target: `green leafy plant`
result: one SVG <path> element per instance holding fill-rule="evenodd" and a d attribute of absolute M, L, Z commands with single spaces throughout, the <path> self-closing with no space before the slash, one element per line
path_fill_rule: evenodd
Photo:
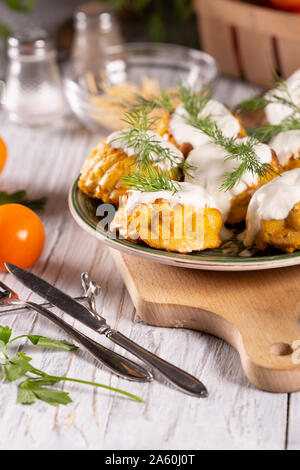
<path fill-rule="evenodd" d="M 23 205 L 35 211 L 38 211 L 43 209 L 44 208 L 48 198 L 44 197 L 35 200 L 31 200 L 27 199 L 26 191 L 20 191 L 10 194 L 6 192 L 0 191 L 0 206 L 6 204 L 14 203 Z"/>
<path fill-rule="evenodd" d="M 33 8 L 34 4 L 34 0 L 0 0 L 1 2 L 6 4 L 9 8 L 17 12 L 28 12 Z M 0 21 L 0 38 L 5 41 L 9 37 L 12 32 L 11 28 L 7 25 L 4 23 Z"/>
<path fill-rule="evenodd" d="M 119 11 L 123 13 L 129 12 L 134 14 L 142 19 L 146 18 L 147 29 L 152 40 L 161 42 L 165 40 L 166 34 L 166 25 L 170 26 L 172 23 L 176 28 L 178 38 L 183 25 L 191 16 L 193 12 L 192 4 L 192 0 L 106 0 L 106 2 L 114 6 Z"/>
<path fill-rule="evenodd" d="M 12 338 L 12 329 L 8 326 L 0 326 L 0 379 L 2 383 L 9 382 L 19 381 L 18 388 L 17 403 L 25 405 L 33 404 L 39 400 L 54 406 L 61 404 L 66 405 L 72 401 L 68 392 L 52 388 L 61 382 L 73 382 L 102 388 L 117 392 L 137 401 L 143 402 L 142 398 L 122 390 L 94 382 L 87 381 L 80 379 L 71 378 L 66 376 L 53 376 L 35 367 L 31 364 L 32 358 L 25 354 L 20 352 L 16 356 L 9 357 L 8 352 L 9 346 L 16 341 L 25 338 L 29 340 L 33 346 L 52 349 L 56 349 L 64 351 L 75 351 L 79 348 L 65 341 L 61 341 L 38 335 L 25 334 Z"/>

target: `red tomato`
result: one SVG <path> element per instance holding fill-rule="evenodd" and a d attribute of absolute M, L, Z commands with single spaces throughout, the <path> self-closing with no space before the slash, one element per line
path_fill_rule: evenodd
<path fill-rule="evenodd" d="M 7 149 L 5 143 L 1 137 L 0 138 L 0 174 L 3 169 L 5 165 L 7 156 Z"/>
<path fill-rule="evenodd" d="M 45 242 L 45 232 L 40 218 L 30 209 L 22 205 L 16 204 L 5 204 L 0 207 L 0 270 L 7 271 L 3 263 L 8 262 L 17 265 L 23 268 L 29 268 L 38 260 L 43 250 Z"/>

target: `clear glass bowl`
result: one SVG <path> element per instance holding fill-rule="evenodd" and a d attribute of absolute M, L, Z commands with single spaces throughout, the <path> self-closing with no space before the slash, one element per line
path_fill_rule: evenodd
<path fill-rule="evenodd" d="M 171 89 L 177 86 L 179 80 L 188 85 L 196 89 L 204 84 L 213 85 L 218 75 L 218 68 L 215 59 L 204 52 L 182 46 L 152 43 L 130 43 L 125 45 L 127 64 L 127 77 L 126 82 L 140 85 L 144 77 L 158 80 L 162 88 L 167 89 Z M 120 115 L 116 116 L 113 109 L 102 108 L 99 104 L 95 105 L 95 96 L 88 92 L 84 82 L 83 77 L 76 77 L 72 74 L 71 69 L 67 69 L 65 74 L 64 83 L 65 93 L 70 106 L 73 112 L 85 126 L 93 132 L 97 132 L 105 130 L 113 131 L 119 129 Z M 101 96 L 101 89 L 98 94 Z"/>

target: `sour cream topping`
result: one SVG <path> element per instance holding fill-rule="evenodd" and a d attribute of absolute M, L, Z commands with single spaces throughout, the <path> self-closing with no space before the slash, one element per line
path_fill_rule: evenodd
<path fill-rule="evenodd" d="M 248 171 L 244 172 L 239 183 L 230 190 L 225 191 L 219 189 L 224 181 L 226 173 L 232 172 L 240 163 L 234 159 L 228 159 L 228 153 L 221 147 L 210 141 L 200 147 L 194 148 L 190 153 L 186 161 L 192 167 L 185 176 L 185 181 L 200 185 L 206 189 L 216 202 L 216 208 L 220 211 L 225 223 L 229 213 L 232 199 L 246 190 L 250 187 L 258 184 L 258 175 L 253 175 Z M 261 163 L 270 163 L 272 160 L 272 152 L 269 146 L 259 143 L 254 146 L 257 157 Z M 248 137 L 238 140 L 241 142 L 247 142 Z"/>
<path fill-rule="evenodd" d="M 292 99 L 293 103 L 300 107 L 300 69 L 295 72 L 286 80 L 286 84 L 288 93 L 283 89 L 278 89 L 272 90 L 266 94 L 266 98 L 275 94 L 283 98 Z M 288 105 L 281 103 L 271 103 L 266 106 L 265 111 L 267 119 L 270 124 L 275 125 L 279 124 L 287 117 L 292 114 L 293 110 Z"/>
<path fill-rule="evenodd" d="M 300 158 L 300 130 L 292 130 L 280 133 L 269 141 L 269 146 L 274 149 L 278 157 L 279 161 L 282 166 L 286 165 L 291 157 Z"/>
<path fill-rule="evenodd" d="M 132 211 L 138 204 L 145 204 L 149 205 L 154 204 L 159 199 L 167 200 L 171 206 L 175 206 L 179 204 L 186 206 L 192 206 L 198 208 L 215 208 L 216 206 L 214 199 L 205 189 L 198 185 L 196 185 L 189 183 L 183 182 L 179 184 L 179 191 L 175 193 L 165 190 L 154 192 L 143 192 L 136 190 L 129 190 L 127 201 L 125 207 L 125 211 Z"/>
<path fill-rule="evenodd" d="M 199 146 L 208 141 L 209 137 L 203 132 L 187 123 L 189 115 L 181 103 L 175 110 L 170 119 L 170 129 L 171 133 L 178 144 L 189 143 L 194 147 Z M 240 131 L 240 121 L 221 103 L 214 100 L 210 100 L 199 115 L 199 117 L 203 118 L 210 115 L 213 121 L 215 121 L 218 126 L 226 137 L 237 136 Z"/>
<path fill-rule="evenodd" d="M 181 151 L 170 142 L 164 139 L 158 134 L 150 130 L 146 131 L 146 132 L 151 142 L 159 145 L 161 148 L 169 150 L 169 154 L 170 158 L 166 158 L 162 160 L 162 156 L 155 152 L 154 151 L 150 153 L 150 158 L 156 165 L 158 167 L 165 170 L 169 170 L 183 161 L 184 157 Z M 135 152 L 134 147 L 128 146 L 122 137 L 128 129 L 123 130 L 114 132 L 107 137 L 107 144 L 114 148 L 120 149 L 124 152 L 129 156 L 133 156 Z"/>
<path fill-rule="evenodd" d="M 251 246 L 255 239 L 261 228 L 261 221 L 266 220 L 281 220 L 286 218 L 294 205 L 300 201 L 300 169 L 295 169 L 290 171 L 285 172 L 257 190 L 251 200 L 248 209 L 246 221 L 247 227 L 244 242 L 245 246 Z"/>

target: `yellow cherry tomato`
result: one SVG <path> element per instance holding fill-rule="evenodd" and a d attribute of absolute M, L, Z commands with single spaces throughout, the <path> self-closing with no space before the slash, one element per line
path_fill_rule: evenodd
<path fill-rule="evenodd" d="M 0 207 L 0 270 L 6 271 L 4 263 L 9 262 L 17 265 L 23 268 L 29 268 L 38 260 L 43 250 L 45 242 L 45 233 L 43 225 L 37 214 L 30 209 L 20 204 L 5 204 Z"/>
<path fill-rule="evenodd" d="M 7 148 L 5 144 L 5 143 L 1 137 L 0 138 L 0 173 L 1 173 L 5 165 L 7 157 Z"/>

